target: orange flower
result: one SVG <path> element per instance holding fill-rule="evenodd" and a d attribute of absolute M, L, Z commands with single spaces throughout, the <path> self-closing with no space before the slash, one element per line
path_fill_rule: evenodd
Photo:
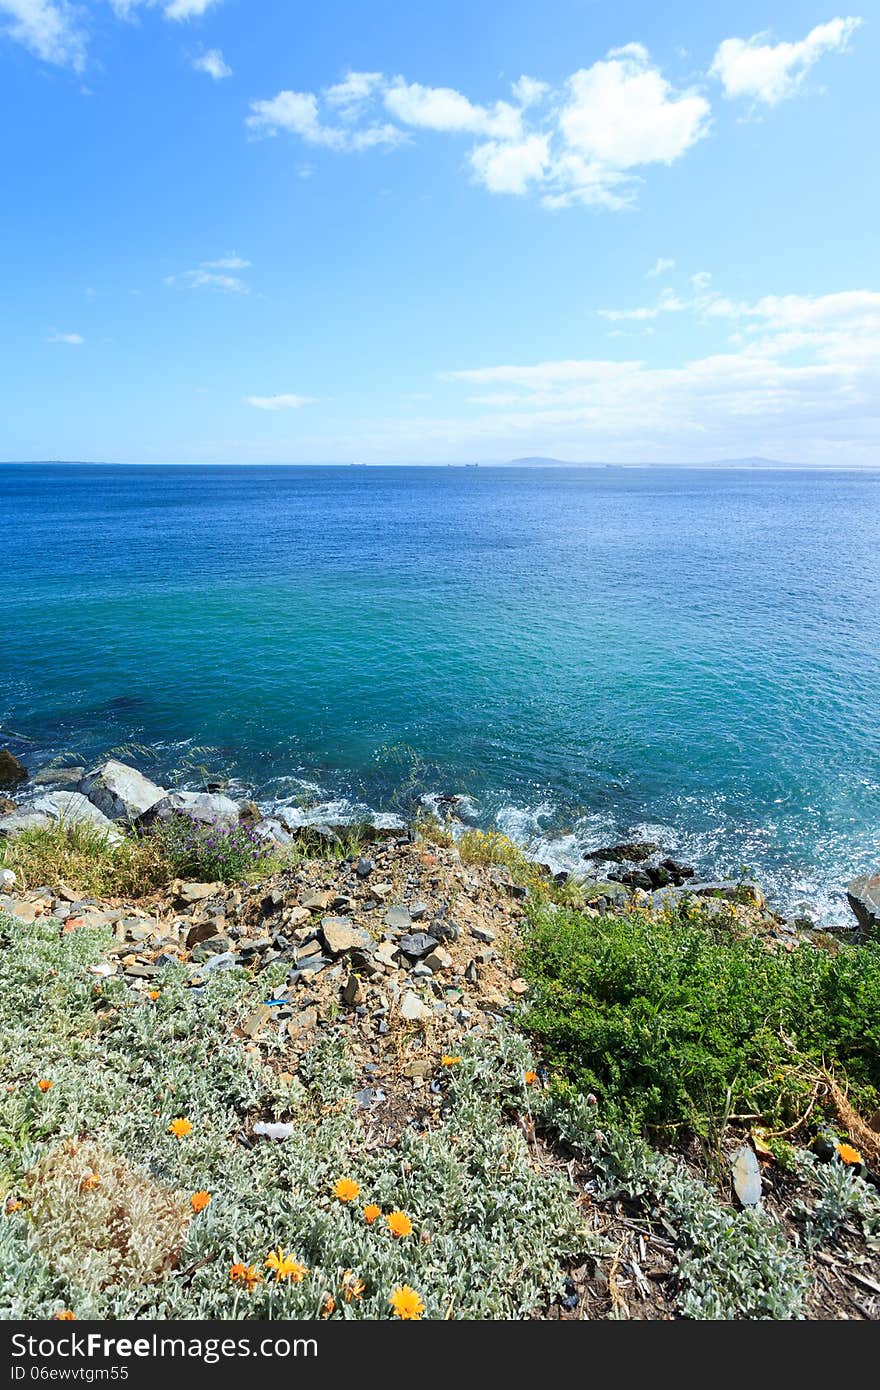
<path fill-rule="evenodd" d="M 100 1175 L 94 1171 L 85 1175 L 81 1181 L 80 1186 L 80 1191 L 85 1192 L 93 1190 L 100 1185 L 101 1181 Z"/>
<path fill-rule="evenodd" d="M 76 1316 L 75 1313 L 69 1310 L 63 1310 L 65 1311 L 60 1311 L 52 1315 L 52 1320 L 67 1321 L 72 1320 L 76 1320 Z"/>
<path fill-rule="evenodd" d="M 416 1320 L 421 1318 L 425 1310 L 425 1304 L 417 1292 L 406 1284 L 395 1289 L 389 1298 L 389 1302 L 397 1316 L 403 1320 Z"/>
<path fill-rule="evenodd" d="M 148 993 L 148 998 L 153 1002 L 157 1001 L 160 997 L 160 990 L 153 990 Z"/>
<path fill-rule="evenodd" d="M 44 1093 L 48 1092 L 53 1087 L 54 1083 L 52 1080 L 46 1079 L 40 1079 L 37 1083 L 39 1090 Z"/>
<path fill-rule="evenodd" d="M 367 1224 L 372 1225 L 381 1214 L 381 1208 L 375 1204 L 369 1204 L 364 1207 L 364 1217 Z"/>
<path fill-rule="evenodd" d="M 11 1197 L 6 1200 L 5 1211 L 7 1215 L 13 1213 L 21 1208 L 23 1204 L 20 1200 Z"/>
<path fill-rule="evenodd" d="M 855 1148 L 848 1144 L 842 1142 L 837 1144 L 837 1152 L 842 1161 L 848 1165 L 860 1165 L 863 1161 L 862 1156 Z"/>
<path fill-rule="evenodd" d="M 230 1281 L 234 1283 L 241 1283 L 249 1293 L 258 1284 L 262 1282 L 262 1278 L 255 1266 L 242 1263 L 234 1263 L 230 1269 Z"/>
<path fill-rule="evenodd" d="M 538 1074 L 534 1071 L 530 1070 L 525 1072 L 524 1079 L 526 1085 L 534 1085 L 538 1080 Z"/>
<path fill-rule="evenodd" d="M 335 1300 L 331 1294 L 325 1293 L 323 1296 L 321 1306 L 321 1317 L 326 1318 L 331 1317 L 336 1308 Z"/>
<path fill-rule="evenodd" d="M 211 1194 L 203 1190 L 194 1193 L 190 1199 L 193 1212 L 198 1214 L 206 1209 L 211 1200 Z"/>
<path fill-rule="evenodd" d="M 365 1282 L 357 1276 L 353 1270 L 347 1268 L 342 1275 L 341 1284 L 342 1291 L 346 1302 L 360 1301 L 365 1290 Z"/>
<path fill-rule="evenodd" d="M 399 1210 L 395 1210 L 385 1217 L 386 1223 L 389 1230 L 394 1237 L 404 1237 L 410 1235 L 413 1230 L 412 1222 L 406 1214 Z"/>
<path fill-rule="evenodd" d="M 191 1123 L 188 1119 L 179 1117 L 172 1120 L 168 1128 L 168 1132 L 178 1139 L 185 1137 L 191 1133 L 193 1127 Z"/>
<path fill-rule="evenodd" d="M 441 1057 L 441 1065 L 445 1067 L 450 1067 L 456 1065 L 461 1062 L 462 1059 L 460 1055 L 452 1055 L 446 1054 Z"/>
<path fill-rule="evenodd" d="M 344 1203 L 350 1202 L 358 1197 L 360 1192 L 359 1184 L 350 1178 L 341 1178 L 336 1183 L 334 1187 L 334 1196 L 340 1201 Z"/>
<path fill-rule="evenodd" d="M 265 1262 L 266 1266 L 274 1272 L 276 1282 L 280 1282 L 284 1279 L 289 1279 L 295 1282 L 302 1282 L 308 1272 L 307 1267 L 297 1261 L 291 1256 L 285 1255 L 279 1244 L 277 1250 L 270 1252 Z"/>

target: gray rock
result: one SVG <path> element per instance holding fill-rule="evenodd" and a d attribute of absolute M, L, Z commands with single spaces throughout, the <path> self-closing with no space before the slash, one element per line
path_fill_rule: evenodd
<path fill-rule="evenodd" d="M 648 858 L 659 850 L 660 846 L 653 842 L 622 842 L 584 853 L 584 858 L 604 861 L 621 862 L 640 862 Z"/>
<path fill-rule="evenodd" d="M 760 1165 L 756 1156 L 751 1147 L 744 1145 L 730 1159 L 734 1189 L 743 1206 L 756 1206 L 761 1202 L 762 1186 Z"/>
<path fill-rule="evenodd" d="M 13 787 L 27 780 L 28 774 L 26 769 L 19 759 L 7 749 L 1 749 L 0 754 L 0 787 Z"/>
<path fill-rule="evenodd" d="M 273 818 L 266 818 L 253 825 L 254 834 L 258 840 L 281 847 L 286 847 L 294 843 L 294 837 L 286 830 L 281 821 Z"/>
<path fill-rule="evenodd" d="M 357 876 L 363 879 L 368 878 L 375 868 L 375 864 L 373 860 L 365 857 L 358 860 L 357 867 Z"/>
<path fill-rule="evenodd" d="M 495 939 L 495 934 L 491 929 L 475 926 L 471 926 L 470 930 L 473 937 L 481 942 L 485 944 L 491 944 Z"/>
<path fill-rule="evenodd" d="M 427 904 L 422 901 L 411 904 L 409 911 L 411 920 L 414 922 L 422 920 L 425 916 L 428 910 Z"/>
<path fill-rule="evenodd" d="M 732 902 L 740 901 L 760 908 L 765 905 L 764 895 L 758 884 L 749 880 L 721 880 L 717 881 L 691 881 L 683 887 L 668 887 L 655 891 L 651 896 L 652 905 L 657 908 L 675 904 L 686 896 L 696 896 L 710 898 L 717 898 Z"/>
<path fill-rule="evenodd" d="M 432 1011 L 413 991 L 407 991 L 404 995 L 400 1005 L 400 1014 L 403 1019 L 410 1022 L 423 1023 L 430 1019 Z"/>
<path fill-rule="evenodd" d="M 194 904 L 211 898 L 222 886 L 214 882 L 182 882 L 176 891 L 175 895 L 179 901 L 185 904 Z"/>
<path fill-rule="evenodd" d="M 400 950 L 410 959 L 418 959 L 426 955 L 438 946 L 438 940 L 424 932 L 407 933 L 400 938 L 397 944 Z"/>
<path fill-rule="evenodd" d="M 0 838 L 14 838 L 26 831 L 48 827 L 52 822 L 48 814 L 32 811 L 16 811 L 0 817 Z"/>
<path fill-rule="evenodd" d="M 864 932 L 869 934 L 880 929 L 880 872 L 870 875 L 862 875 L 852 879 L 847 888 L 847 896 L 849 904 Z"/>
<path fill-rule="evenodd" d="M 78 789 L 81 782 L 86 773 L 86 767 L 73 767 L 49 766 L 37 772 L 33 779 L 33 786 L 47 786 L 72 790 Z"/>
<path fill-rule="evenodd" d="M 385 924 L 390 930 L 407 932 L 412 924 L 412 917 L 410 911 L 401 906 L 392 906 L 387 911 L 385 915 Z"/>
<path fill-rule="evenodd" d="M 52 822 L 62 821 L 68 824 L 85 824 L 103 833 L 111 844 L 119 844 L 123 837 L 113 822 L 109 819 L 83 795 L 77 792 L 59 791 L 45 794 L 34 801 L 32 811 L 38 814 L 44 814 Z"/>
<path fill-rule="evenodd" d="M 208 824 L 215 823 L 222 826 L 233 826 L 239 823 L 239 808 L 236 802 L 221 793 L 179 791 L 169 793 L 156 802 L 142 815 L 137 818 L 136 824 L 141 828 L 148 829 L 153 825 L 167 820 L 175 814 L 187 816 L 194 820 Z"/>
<path fill-rule="evenodd" d="M 132 822 L 143 815 L 166 795 L 165 790 L 148 779 L 135 769 L 114 759 L 110 759 L 98 768 L 88 772 L 81 782 L 79 789 L 109 820 Z"/>

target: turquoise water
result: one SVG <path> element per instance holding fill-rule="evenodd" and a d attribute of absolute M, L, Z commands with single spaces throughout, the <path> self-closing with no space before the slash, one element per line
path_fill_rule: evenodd
<path fill-rule="evenodd" d="M 751 865 L 784 904 L 809 897 L 843 920 L 838 890 L 851 874 L 880 864 L 880 473 L 636 469 L 192 468 L 0 465 L 3 548 L 0 724 L 6 741 L 35 766 L 63 750 L 87 761 L 110 748 L 136 742 L 155 751 L 154 774 L 223 770 L 262 799 L 298 806 L 304 818 L 334 816 L 366 807 L 389 816 L 436 792 L 464 792 L 466 819 L 499 826 L 558 864 L 576 864 L 585 849 L 620 835 L 655 836 L 714 873 Z"/>

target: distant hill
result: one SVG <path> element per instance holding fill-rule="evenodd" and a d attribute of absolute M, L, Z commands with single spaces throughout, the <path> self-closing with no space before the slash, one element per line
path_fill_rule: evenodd
<path fill-rule="evenodd" d="M 541 456 L 531 456 L 509 460 L 500 466 L 529 468 L 552 467 L 628 468 L 639 467 L 674 467 L 708 469 L 714 468 L 725 469 L 748 468 L 794 469 L 806 467 L 802 463 L 794 462 L 783 462 L 756 456 L 752 457 L 692 462 L 668 462 L 646 461 L 622 464 L 597 461 L 573 461 Z"/>

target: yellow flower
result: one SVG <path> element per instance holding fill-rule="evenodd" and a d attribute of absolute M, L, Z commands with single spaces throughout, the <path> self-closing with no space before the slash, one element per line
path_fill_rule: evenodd
<path fill-rule="evenodd" d="M 53 1087 L 54 1083 L 52 1080 L 46 1079 L 40 1079 L 37 1083 L 39 1090 L 44 1093 L 48 1092 Z"/>
<path fill-rule="evenodd" d="M 6 1201 L 5 1210 L 6 1215 L 11 1214 L 20 1209 L 23 1205 L 21 1201 L 10 1196 Z"/>
<path fill-rule="evenodd" d="M 461 1062 L 462 1058 L 458 1055 L 452 1055 L 446 1054 L 441 1057 L 441 1065 L 445 1067 L 450 1067 L 456 1065 Z"/>
<path fill-rule="evenodd" d="M 321 1318 L 329 1318 L 335 1310 L 335 1300 L 331 1294 L 325 1293 L 323 1296 L 321 1306 Z"/>
<path fill-rule="evenodd" d="M 52 1319 L 62 1321 L 76 1320 L 76 1316 L 75 1313 L 69 1310 L 65 1310 L 53 1314 Z"/>
<path fill-rule="evenodd" d="M 197 1214 L 205 1210 L 211 1200 L 211 1194 L 203 1190 L 201 1190 L 191 1195 L 191 1204 L 193 1211 Z"/>
<path fill-rule="evenodd" d="M 367 1224 L 372 1225 L 381 1214 L 381 1208 L 375 1204 L 369 1204 L 364 1207 L 364 1217 Z"/>
<path fill-rule="evenodd" d="M 392 1235 L 396 1237 L 402 1237 L 410 1235 L 413 1230 L 412 1222 L 408 1216 L 401 1211 L 397 1210 L 392 1212 L 385 1218 L 387 1226 Z"/>
<path fill-rule="evenodd" d="M 234 1283 L 241 1283 L 250 1292 L 258 1284 L 262 1282 L 262 1278 L 255 1266 L 242 1263 L 234 1263 L 230 1269 L 230 1281 Z"/>
<path fill-rule="evenodd" d="M 336 1183 L 334 1187 L 334 1196 L 339 1200 L 344 1203 L 350 1202 L 358 1197 L 360 1192 L 359 1184 L 350 1178 L 341 1178 Z"/>
<path fill-rule="evenodd" d="M 185 1118 L 175 1118 L 170 1124 L 168 1128 L 168 1132 L 178 1139 L 180 1139 L 190 1134 L 193 1127 L 190 1121 Z"/>
<path fill-rule="evenodd" d="M 280 1246 L 276 1250 L 271 1252 L 264 1263 L 275 1273 L 276 1283 L 289 1278 L 294 1282 L 302 1282 L 308 1272 L 307 1267 L 297 1261 L 291 1256 L 285 1255 Z"/>
<path fill-rule="evenodd" d="M 421 1318 L 425 1310 L 425 1305 L 418 1293 L 406 1284 L 395 1289 L 390 1297 L 389 1302 L 397 1316 L 403 1320 L 416 1320 Z"/>
<path fill-rule="evenodd" d="M 848 1144 L 843 1142 L 837 1144 L 837 1151 L 839 1156 L 844 1163 L 850 1165 L 857 1165 L 863 1162 L 862 1156 L 855 1148 Z"/>
<path fill-rule="evenodd" d="M 525 1084 L 532 1085 L 538 1081 L 538 1074 L 534 1071 L 530 1070 L 525 1072 L 524 1077 Z"/>
<path fill-rule="evenodd" d="M 87 1192 L 92 1190 L 100 1185 L 101 1181 L 100 1175 L 94 1171 L 85 1175 L 81 1181 L 79 1189 L 83 1192 Z"/>
<path fill-rule="evenodd" d="M 358 1301 L 362 1298 L 365 1288 L 365 1282 L 357 1276 L 353 1270 L 347 1268 L 342 1275 L 341 1284 L 342 1291 L 346 1302 Z"/>

